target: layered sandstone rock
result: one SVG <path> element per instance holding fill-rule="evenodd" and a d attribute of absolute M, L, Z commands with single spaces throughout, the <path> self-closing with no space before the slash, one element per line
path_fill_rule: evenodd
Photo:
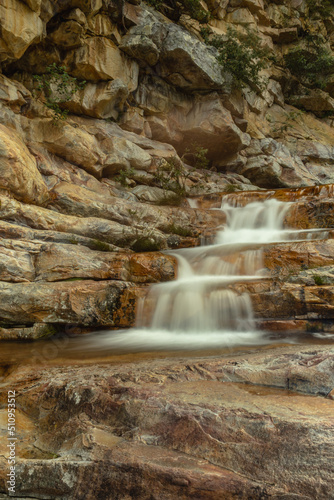
<path fill-rule="evenodd" d="M 327 348 L 289 346 L 276 348 L 275 359 L 269 351 L 222 353 L 219 357 L 137 361 L 136 365 L 125 359 L 110 365 L 95 364 L 92 378 L 92 366 L 26 366 L 17 368 L 5 376 L 4 386 L 9 388 L 15 381 L 17 405 L 17 432 L 21 445 L 17 452 L 17 493 L 21 496 L 64 498 L 80 497 L 95 498 L 97 490 L 107 499 L 126 494 L 131 498 L 206 498 L 262 498 L 269 495 L 273 498 L 329 498 L 333 485 L 331 455 L 331 442 L 333 401 L 325 396 L 333 389 L 333 353 Z M 63 349 L 62 344 L 54 343 L 55 353 L 34 350 L 35 359 L 44 364 Z M 0 469 L 1 490 L 5 489 L 5 464 Z M 314 469 L 322 469 L 321 477 L 314 481 Z"/>

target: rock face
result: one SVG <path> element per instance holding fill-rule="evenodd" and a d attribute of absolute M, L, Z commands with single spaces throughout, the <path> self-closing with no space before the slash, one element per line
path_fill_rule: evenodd
<path fill-rule="evenodd" d="M 17 432 L 21 445 L 18 451 L 16 471 L 17 496 L 41 498 L 96 498 L 97 490 L 105 498 L 174 498 L 244 498 L 329 498 L 333 487 L 333 466 L 331 458 L 333 423 L 333 400 L 324 397 L 333 389 L 333 352 L 327 348 L 301 347 L 292 346 L 275 348 L 275 360 L 267 351 L 231 353 L 212 358 L 154 360 L 116 363 L 111 365 L 95 364 L 92 378 L 92 366 L 20 366 L 5 378 L 5 389 L 15 382 L 17 406 Z M 2 466 L 0 473 L 0 488 L 4 492 L 5 470 Z M 314 472 L 317 468 L 323 472 L 314 482 Z"/>
<path fill-rule="evenodd" d="M 0 188 L 9 191 L 18 199 L 30 203 L 41 205 L 47 202 L 49 198 L 48 191 L 42 177 L 37 168 L 36 161 L 20 138 L 13 130 L 0 125 Z"/>

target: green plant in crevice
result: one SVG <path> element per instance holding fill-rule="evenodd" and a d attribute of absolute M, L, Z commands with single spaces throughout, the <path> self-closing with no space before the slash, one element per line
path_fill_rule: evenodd
<path fill-rule="evenodd" d="M 185 152 L 181 159 L 183 160 L 184 158 L 191 157 L 193 162 L 192 163 L 193 167 L 197 169 L 208 169 L 209 165 L 209 160 L 207 156 L 208 152 L 208 149 L 201 147 L 203 146 L 196 145 L 197 144 L 192 144 L 192 151 L 188 149 L 187 148 Z"/>
<path fill-rule="evenodd" d="M 306 4 L 308 8 L 310 17 L 311 16 L 318 15 L 326 19 L 328 17 L 332 14 L 334 13 L 334 5 L 332 1 L 333 0 L 306 0 Z"/>
<path fill-rule="evenodd" d="M 241 88 L 247 86 L 256 87 L 261 90 L 265 88 L 266 83 L 266 79 L 259 75 L 261 71 L 269 66 L 270 61 L 275 61 L 274 53 L 269 49 L 261 45 L 261 39 L 253 30 L 249 29 L 242 33 L 229 26 L 225 36 L 219 35 L 211 35 L 209 28 L 203 28 L 200 32 L 205 43 L 216 48 L 218 52 L 217 59 L 224 71 L 231 73 L 237 87 Z"/>
<path fill-rule="evenodd" d="M 173 14 L 177 19 L 184 13 L 188 14 L 194 19 L 198 21 L 203 24 L 208 22 L 211 16 L 211 14 L 202 7 L 200 0 L 184 0 L 181 2 L 177 0 L 146 0 L 148 4 L 155 8 L 157 10 L 163 12 L 165 7 L 168 9 L 172 9 Z"/>
<path fill-rule="evenodd" d="M 318 34 L 312 34 L 307 32 L 303 39 L 303 44 L 293 48 L 287 52 L 284 57 L 285 65 L 290 71 L 294 75 L 303 83 L 308 86 L 321 89 L 325 88 L 329 77 L 334 71 L 334 56 L 328 47 L 326 47 L 326 41 L 322 35 Z"/>
<path fill-rule="evenodd" d="M 37 89 L 41 94 L 44 93 L 46 100 L 45 105 L 55 112 L 55 120 L 65 120 L 68 114 L 68 110 L 62 108 L 61 104 L 68 102 L 77 91 L 83 89 L 87 81 L 81 81 L 69 75 L 64 66 L 60 66 L 54 63 L 46 67 L 46 72 L 41 75 L 33 75 L 33 79 L 37 82 Z"/>
<path fill-rule="evenodd" d="M 170 233 L 185 237 L 189 237 L 193 236 L 193 230 L 192 232 L 189 228 L 178 225 L 177 225 L 173 222 L 165 228 L 166 233 Z"/>
<path fill-rule="evenodd" d="M 129 178 L 134 175 L 135 171 L 132 166 L 126 169 L 127 170 L 121 169 L 118 174 L 115 178 L 116 181 L 120 183 L 123 187 L 127 187 L 127 182 Z"/>
<path fill-rule="evenodd" d="M 327 284 L 327 282 L 326 278 L 322 276 L 317 274 L 313 274 L 312 276 L 315 284 L 318 286 L 325 285 Z"/>
<path fill-rule="evenodd" d="M 142 252 L 157 251 L 161 249 L 161 242 L 154 236 L 155 225 L 145 221 L 142 216 L 137 209 L 128 209 L 128 214 L 133 219 L 134 224 L 131 228 L 131 234 L 127 235 L 124 240 L 123 243 L 130 247 L 133 250 L 137 252 Z"/>
<path fill-rule="evenodd" d="M 235 192 L 240 190 L 240 188 L 234 184 L 226 184 L 224 187 L 224 192 L 231 193 Z"/>
<path fill-rule="evenodd" d="M 165 191 L 173 191 L 182 198 L 186 195 L 186 181 L 189 176 L 191 172 L 188 172 L 184 166 L 181 160 L 176 157 L 173 157 L 167 160 L 161 160 L 157 167 L 155 175 L 155 179 L 158 183 L 161 188 Z"/>

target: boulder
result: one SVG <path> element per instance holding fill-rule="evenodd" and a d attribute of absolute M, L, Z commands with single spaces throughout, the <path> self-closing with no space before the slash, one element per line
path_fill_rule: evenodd
<path fill-rule="evenodd" d="M 104 280 L 109 279 L 142 283 L 168 281 L 174 279 L 176 274 L 176 265 L 175 258 L 158 253 L 137 254 L 114 252 L 113 253 L 97 251 L 93 251 L 79 246 L 52 244 L 44 247 L 35 260 L 36 276 L 36 281 L 58 281 L 80 279 L 87 279 Z"/>
<path fill-rule="evenodd" d="M 128 327 L 133 325 L 135 318 L 136 301 L 141 292 L 133 285 L 119 281 L 106 281 L 81 280 L 69 282 L 12 284 L 0 282 L 0 319 L 5 322 L 13 324 L 49 323 L 72 324 Z"/>
<path fill-rule="evenodd" d="M 18 135 L 13 129 L 0 125 L 0 188 L 7 190 L 16 198 L 25 202 L 41 205 L 48 201 L 49 197 L 47 188 L 40 173 L 37 168 L 36 161 Z"/>
<path fill-rule="evenodd" d="M 176 91 L 170 86 L 158 80 L 146 78 L 141 83 L 136 94 L 136 99 L 139 107 L 143 109 L 146 116 L 146 120 L 149 124 L 152 138 L 158 141 L 172 144 L 180 156 L 188 150 L 192 151 L 197 147 L 208 149 L 207 158 L 215 162 L 221 161 L 222 157 L 230 155 L 246 147 L 249 143 L 249 137 L 236 126 L 230 112 L 225 108 L 219 95 L 211 92 L 209 95 L 192 98 L 185 94 Z"/>
<path fill-rule="evenodd" d="M 161 232 L 154 228 L 145 226 L 145 220 L 137 225 L 137 227 L 126 226 L 108 219 L 86 216 L 80 216 L 78 217 L 59 213 L 53 210 L 22 204 L 5 196 L 0 195 L 1 206 L 0 207 L 0 219 L 20 224 L 24 224 L 29 227 L 43 231 L 47 230 L 74 234 L 80 236 L 104 243 L 104 242 L 127 247 L 139 239 L 153 238 L 156 244 L 155 250 L 167 247 L 166 238 Z M 129 212 L 126 217 L 130 217 Z"/>
<path fill-rule="evenodd" d="M 36 340 L 45 339 L 52 336 L 56 334 L 57 332 L 56 328 L 51 325 L 47 324 L 39 323 L 35 323 L 32 327 L 4 328 L 0 328 L 0 340 L 12 341 L 15 340 Z"/>
<path fill-rule="evenodd" d="M 49 34 L 50 41 L 56 45 L 61 47 L 65 49 L 71 49 L 77 47 L 79 47 L 83 44 L 84 26 L 80 23 L 73 19 L 61 23 L 56 29 Z"/>
<path fill-rule="evenodd" d="M 128 88 L 121 79 L 116 79 L 108 82 L 92 83 L 87 83 L 83 89 L 76 92 L 66 103 L 62 104 L 63 108 L 67 109 L 72 113 L 85 115 L 97 118 L 104 119 L 112 118 L 116 120 L 124 107 L 124 104 L 129 94 Z"/>
<path fill-rule="evenodd" d="M 1 31 L 0 54 L 0 61 L 15 60 L 21 58 L 29 46 L 41 39 L 43 32 L 43 24 L 37 13 L 32 10 L 25 4 L 18 0 L 2 0 L 0 4 L 0 21 Z M 38 11 L 38 3 L 33 5 Z"/>
<path fill-rule="evenodd" d="M 90 248 L 93 250 L 106 251 L 110 252 L 119 250 L 119 247 L 98 239 L 81 236 L 70 232 L 66 233 L 61 231 L 54 231 L 50 229 L 43 230 L 33 229 L 21 225 L 0 220 L 0 234 L 1 238 L 29 241 L 33 243 L 48 242 L 61 243 L 71 245 L 81 245 L 85 247 Z M 22 265 L 20 259 L 19 266 Z M 19 271 L 21 274 L 21 269 Z"/>
<path fill-rule="evenodd" d="M 216 51 L 212 47 L 208 47 L 192 35 L 185 30 L 175 25 L 169 24 L 167 34 L 163 41 L 160 56 L 160 68 L 161 76 L 174 86 L 190 90 L 196 90 L 217 89 L 221 88 L 227 84 L 227 80 L 222 74 L 222 69 L 216 59 Z"/>
<path fill-rule="evenodd" d="M 64 65 L 72 67 L 71 74 L 79 79 L 97 82 L 101 80 L 112 80 L 119 79 L 127 86 L 130 93 L 136 89 L 138 81 L 138 64 L 124 55 L 112 41 L 103 37 L 86 38 L 82 46 L 69 52 L 64 61 Z"/>
<path fill-rule="evenodd" d="M 130 29 L 126 35 L 122 39 L 119 48 L 131 57 L 144 62 L 151 66 L 155 66 L 159 59 L 162 41 L 163 37 L 166 35 L 167 29 L 166 25 L 159 23 L 153 23 L 136 26 Z"/>
<path fill-rule="evenodd" d="M 25 120 L 24 125 L 27 140 L 32 143 L 36 143 L 45 147 L 49 152 L 57 155 L 74 164 L 79 166 L 87 171 L 97 177 L 101 177 L 103 170 L 103 163 L 105 159 L 105 155 L 101 150 L 97 141 L 94 137 L 85 131 L 73 126 L 67 122 L 55 123 L 53 119 L 46 118 L 42 119 L 38 119 L 31 120 Z"/>
<path fill-rule="evenodd" d="M 286 100 L 293 106 L 317 113 L 321 112 L 330 111 L 334 111 L 334 99 L 326 92 L 320 89 L 307 89 L 303 87 L 299 89 L 300 93 L 286 96 Z"/>
<path fill-rule="evenodd" d="M 243 153 L 247 158 L 246 164 L 237 164 L 235 168 L 236 172 L 246 177 L 253 183 L 260 187 L 267 188 L 290 187 L 306 186 L 314 184 L 317 180 L 316 176 L 307 169 L 299 156 L 291 154 L 288 148 L 283 144 L 270 138 L 259 141 L 253 140 L 249 149 L 245 149 Z M 253 148 L 258 147 L 258 152 Z"/>

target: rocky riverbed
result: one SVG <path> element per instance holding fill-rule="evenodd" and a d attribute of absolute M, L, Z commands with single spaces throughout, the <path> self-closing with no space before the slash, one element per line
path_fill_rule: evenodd
<path fill-rule="evenodd" d="M 17 465 L 16 498 L 67 499 L 123 499 L 127 498 L 154 499 L 194 498 L 199 499 L 265 498 L 282 499 L 331 499 L 333 488 L 333 467 L 334 351 L 329 344 L 318 345 L 315 340 L 314 345 L 273 345 L 260 348 L 255 347 L 196 353 L 124 354 L 80 361 L 81 353 L 72 353 L 72 359 L 58 359 L 43 365 L 22 364 L 2 367 L 2 403 L 4 407 L 8 390 L 15 386 L 17 406 Z M 2 460 L 1 471 L 1 488 L 4 492 L 6 465 Z M 2 455 L 6 454 L 6 428 L 2 432 Z M 7 412 L 5 408 L 1 412 L 1 421 L 5 421 Z"/>

